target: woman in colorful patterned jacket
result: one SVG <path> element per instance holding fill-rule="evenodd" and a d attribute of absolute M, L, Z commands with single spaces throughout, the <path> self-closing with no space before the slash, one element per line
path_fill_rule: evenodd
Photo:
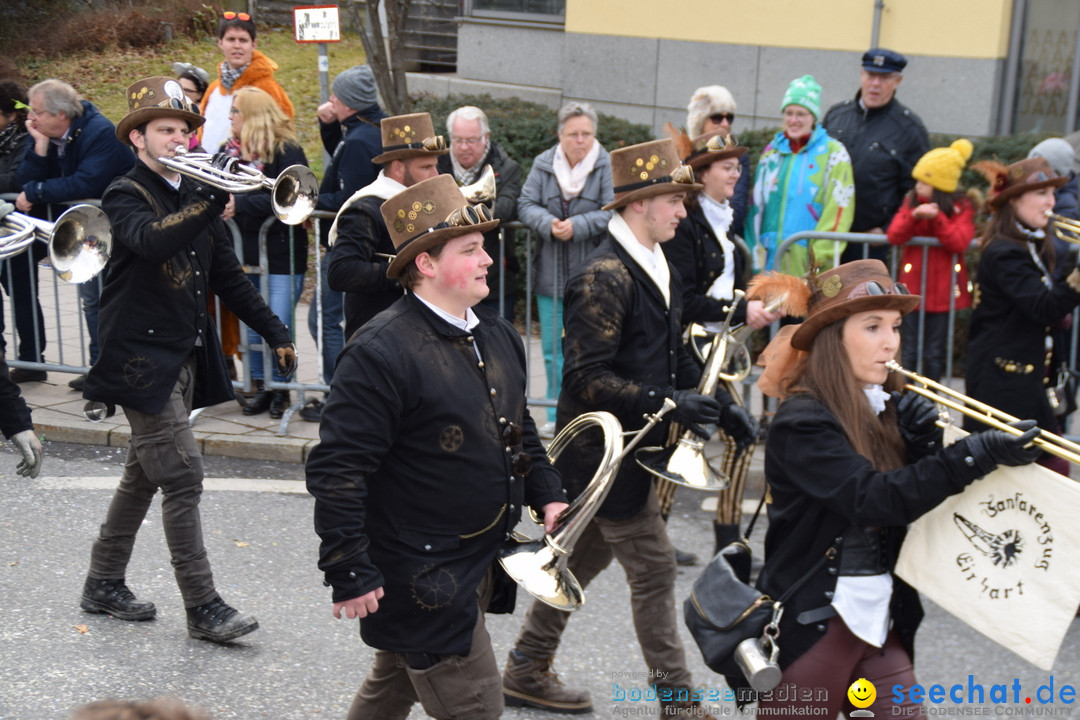
<path fill-rule="evenodd" d="M 847 150 L 819 125 L 821 88 L 812 76 L 806 75 L 791 82 L 782 102 L 783 128 L 766 146 L 758 163 L 752 194 L 752 206 L 746 224 L 746 242 L 754 253 L 757 269 L 779 269 L 789 274 L 802 275 L 808 266 L 808 244 L 818 265 L 830 268 L 838 259 L 846 243 L 827 240 L 800 241 L 778 258 L 777 252 L 783 240 L 796 232 L 813 230 L 845 233 L 850 227 L 854 214 L 854 187 L 852 166 Z"/>

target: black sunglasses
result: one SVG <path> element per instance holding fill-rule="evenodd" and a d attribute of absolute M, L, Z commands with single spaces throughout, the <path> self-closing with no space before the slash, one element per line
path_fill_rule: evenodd
<path fill-rule="evenodd" d="M 710 115 L 709 118 L 713 123 L 720 124 L 726 121 L 730 123 L 735 119 L 735 113 L 724 112 L 722 113 L 715 113 Z"/>

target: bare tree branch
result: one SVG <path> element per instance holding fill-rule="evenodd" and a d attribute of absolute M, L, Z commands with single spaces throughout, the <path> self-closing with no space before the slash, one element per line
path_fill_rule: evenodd
<path fill-rule="evenodd" d="M 348 6 L 361 37 L 368 63 L 371 67 L 386 110 L 394 115 L 407 113 L 410 105 L 407 88 L 407 82 L 401 55 L 401 38 L 408 15 L 410 0 L 385 0 L 384 9 L 388 34 L 384 37 L 382 25 L 379 20 L 379 9 L 384 0 L 353 0 Z M 362 6 L 365 14 L 362 18 L 357 6 Z"/>

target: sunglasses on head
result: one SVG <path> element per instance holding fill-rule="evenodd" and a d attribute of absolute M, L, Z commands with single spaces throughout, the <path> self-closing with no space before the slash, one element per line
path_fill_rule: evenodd
<path fill-rule="evenodd" d="M 891 288 L 888 288 L 881 283 L 876 281 L 867 281 L 855 287 L 848 296 L 849 299 L 864 297 L 892 295 L 898 295 L 902 296 L 911 294 L 905 284 L 899 282 L 893 283 Z"/>
<path fill-rule="evenodd" d="M 720 124 L 726 121 L 730 123 L 735 119 L 735 114 L 730 112 L 724 112 L 722 113 L 715 113 L 710 115 L 709 118 L 713 123 Z"/>
<path fill-rule="evenodd" d="M 225 11 L 222 16 L 225 20 L 229 20 L 238 19 L 245 22 L 251 21 L 251 16 L 247 13 L 243 12 Z"/>
<path fill-rule="evenodd" d="M 445 226 L 452 227 L 462 227 L 489 222 L 494 219 L 492 212 L 486 205 L 482 204 L 475 205 L 469 204 L 454 211 L 446 220 Z"/>

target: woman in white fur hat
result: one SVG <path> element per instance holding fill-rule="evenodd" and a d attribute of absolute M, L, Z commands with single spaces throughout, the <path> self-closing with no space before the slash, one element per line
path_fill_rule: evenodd
<path fill-rule="evenodd" d="M 697 138 L 708 132 L 718 131 L 725 137 L 731 135 L 731 128 L 735 118 L 736 102 L 727 88 L 717 85 L 699 87 L 693 94 L 687 108 L 687 135 L 691 138 Z M 732 235 L 744 236 L 743 228 L 749 205 L 749 197 L 751 176 L 749 156 L 743 154 L 739 159 L 741 174 L 733 193 L 728 201 L 734 213 L 729 232 Z"/>

